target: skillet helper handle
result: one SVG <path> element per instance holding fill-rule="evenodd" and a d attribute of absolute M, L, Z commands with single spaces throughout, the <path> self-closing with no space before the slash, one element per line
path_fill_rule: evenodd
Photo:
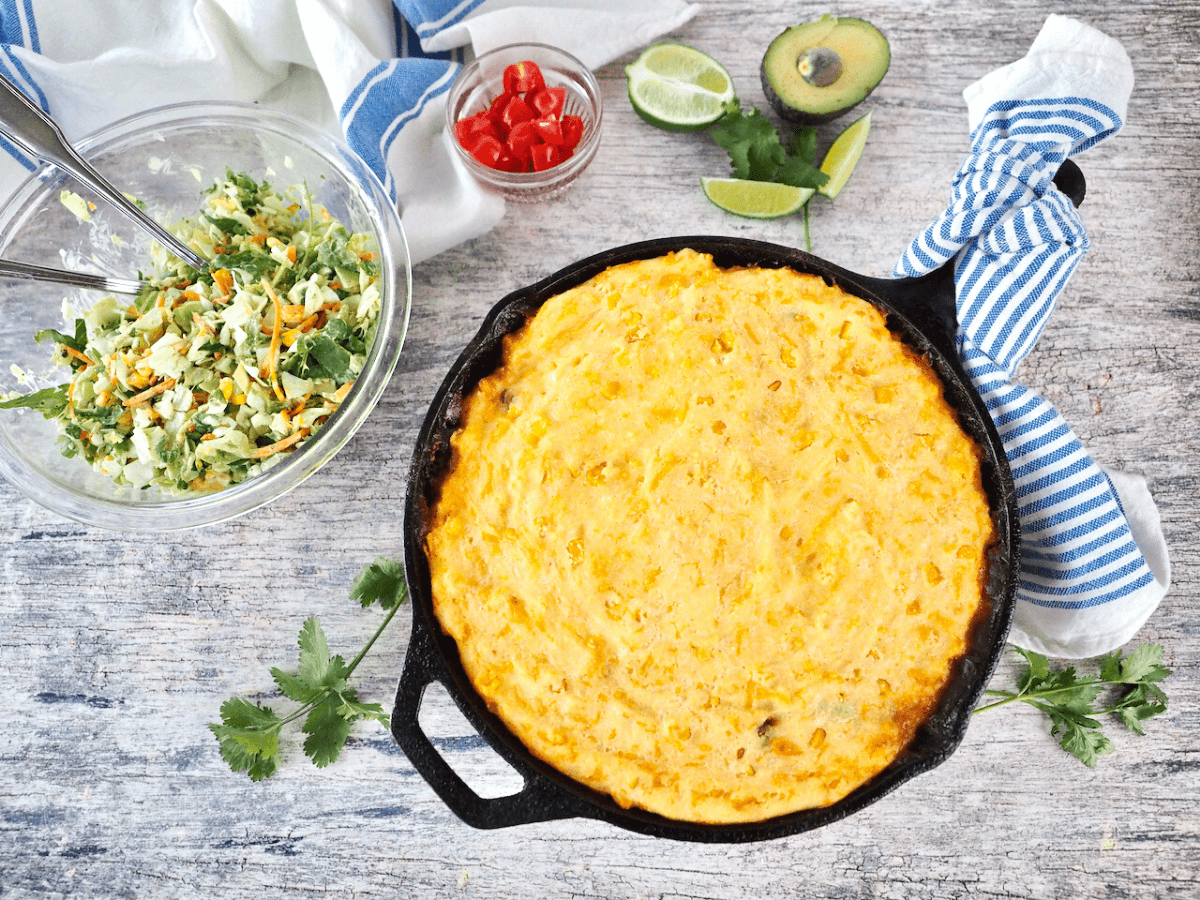
<path fill-rule="evenodd" d="M 412 764 L 448 807 L 466 823 L 480 829 L 502 828 L 585 815 L 583 808 L 571 803 L 570 797 L 536 772 L 519 771 L 526 783 L 517 794 L 496 798 L 482 798 L 453 770 L 420 727 L 418 717 L 425 689 L 433 682 L 441 682 L 446 676 L 440 657 L 427 628 L 414 616 L 413 634 L 406 656 L 391 720 L 392 735 Z"/>
<path fill-rule="evenodd" d="M 209 266 L 205 260 L 126 197 L 79 155 L 66 139 L 58 125 L 6 78 L 0 76 L 0 131 L 27 154 L 55 165 L 89 187 L 150 233 L 170 251 L 196 269 L 203 271 Z"/>

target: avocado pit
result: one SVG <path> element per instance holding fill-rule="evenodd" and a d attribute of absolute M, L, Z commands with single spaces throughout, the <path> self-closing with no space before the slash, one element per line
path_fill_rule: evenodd
<path fill-rule="evenodd" d="M 827 87 L 835 83 L 842 73 L 842 63 L 839 54 L 830 48 L 822 47 L 814 47 L 801 54 L 798 61 L 798 70 L 801 76 L 807 83 L 816 87 Z"/>

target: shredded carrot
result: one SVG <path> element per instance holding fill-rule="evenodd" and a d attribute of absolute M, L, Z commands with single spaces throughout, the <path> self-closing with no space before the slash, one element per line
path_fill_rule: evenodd
<path fill-rule="evenodd" d="M 268 457 L 276 453 L 286 449 L 297 443 L 310 433 L 310 429 L 303 428 L 268 446 L 259 448 L 252 453 L 253 457 L 260 459 Z"/>
<path fill-rule="evenodd" d="M 124 407 L 131 407 L 140 405 L 155 397 L 160 395 L 173 388 L 176 383 L 176 379 L 172 377 L 165 380 L 135 395 L 124 401 Z"/>
<path fill-rule="evenodd" d="M 278 398 L 282 399 L 283 393 L 279 386 L 276 368 L 276 362 L 279 351 L 281 340 L 282 319 L 283 319 L 281 301 L 268 280 L 264 277 L 260 282 L 273 303 L 275 314 L 267 360 L 263 368 L 263 372 L 268 372 L 275 393 Z"/>
<path fill-rule="evenodd" d="M 88 366 L 93 366 L 95 365 L 94 361 L 85 354 L 69 346 L 63 345 L 63 352 L 80 360 Z"/>
<path fill-rule="evenodd" d="M 212 273 L 214 285 L 220 290 L 221 295 L 218 299 L 224 302 L 228 302 L 232 297 L 232 293 L 234 285 L 233 275 L 228 269 L 222 268 L 216 270 Z"/>
<path fill-rule="evenodd" d="M 355 382 L 347 382 L 338 388 L 334 395 L 334 399 L 340 404 L 345 398 L 353 387 Z"/>
<path fill-rule="evenodd" d="M 294 264 L 297 258 L 297 254 L 296 249 L 294 245 L 289 245 L 286 252 L 286 256 L 290 264 Z"/>

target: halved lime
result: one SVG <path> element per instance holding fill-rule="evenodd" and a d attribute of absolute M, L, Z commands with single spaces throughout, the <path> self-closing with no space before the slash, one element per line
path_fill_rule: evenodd
<path fill-rule="evenodd" d="M 816 193 L 812 188 L 799 188 L 784 184 L 732 178 L 719 178 L 701 177 L 701 184 L 707 198 L 717 206 L 725 211 L 748 218 L 765 219 L 777 218 L 795 213 Z"/>
<path fill-rule="evenodd" d="M 686 45 L 667 42 L 651 46 L 626 68 L 629 100 L 637 114 L 652 125 L 673 131 L 695 131 L 711 125 L 722 116 L 725 104 L 735 99 L 732 80 L 727 70 L 707 54 Z"/>
<path fill-rule="evenodd" d="M 830 176 L 828 182 L 818 190 L 821 194 L 831 199 L 836 198 L 850 177 L 863 151 L 870 129 L 871 111 L 850 125 L 841 133 L 830 147 L 820 166 L 821 171 Z"/>

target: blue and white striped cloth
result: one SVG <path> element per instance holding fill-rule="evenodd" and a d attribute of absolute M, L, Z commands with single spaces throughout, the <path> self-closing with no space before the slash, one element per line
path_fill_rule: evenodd
<path fill-rule="evenodd" d="M 1048 401 L 1012 380 L 1016 366 L 1035 345 L 1063 288 L 1089 245 L 1080 213 L 1051 182 L 1062 161 L 1115 133 L 1121 127 L 1132 87 L 1132 68 L 1120 44 L 1086 25 L 1061 16 L 1051 16 L 1025 59 L 990 74 L 967 90 L 973 152 L 957 173 L 947 210 L 914 240 L 894 269 L 897 276 L 919 276 L 953 260 L 957 293 L 958 349 L 965 368 L 984 399 L 1001 436 L 1017 487 L 1022 543 L 1021 578 L 1012 640 L 1020 646 L 1057 656 L 1086 657 L 1108 652 L 1131 639 L 1160 601 L 1170 583 L 1167 553 L 1153 502 L 1142 480 L 1101 469 L 1090 457 L 1066 422 Z"/>
<path fill-rule="evenodd" d="M 511 42 L 538 41 L 560 46 L 594 68 L 657 38 L 692 18 L 699 8 L 682 0 L 429 0 L 135 0 L 0 0 L 0 74 L 17 84 L 76 139 L 122 117 L 164 104 L 215 99 L 262 103 L 300 116 L 344 137 L 380 177 L 400 207 L 413 259 L 418 262 L 491 229 L 505 212 L 502 199 L 481 190 L 457 162 L 444 135 L 443 118 L 446 95 L 464 58 Z M 0 198 L 12 192 L 27 176 L 31 163 L 0 143 Z"/>

